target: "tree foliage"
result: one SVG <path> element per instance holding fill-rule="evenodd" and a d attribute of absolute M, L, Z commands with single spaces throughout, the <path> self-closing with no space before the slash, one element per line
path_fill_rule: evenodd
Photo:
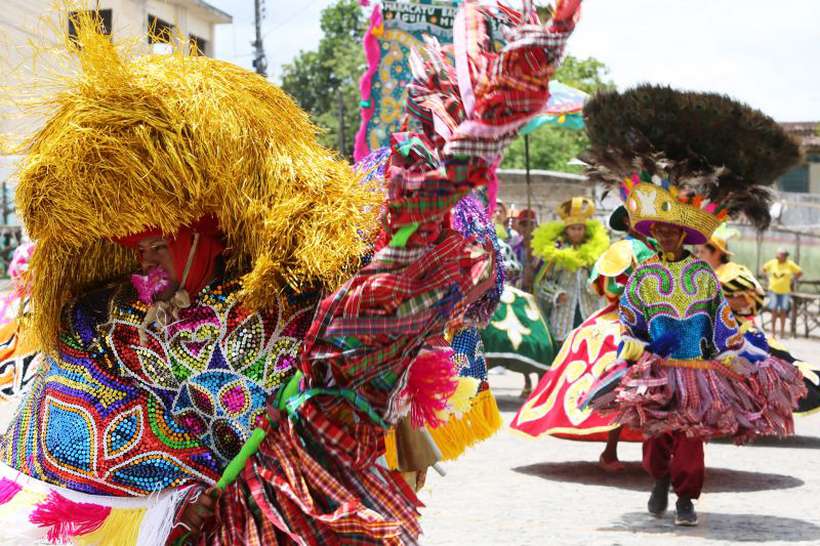
<path fill-rule="evenodd" d="M 341 153 L 348 158 L 352 157 L 354 137 L 360 123 L 358 87 L 358 80 L 365 69 L 365 61 L 361 41 L 366 25 L 364 14 L 357 0 L 339 0 L 322 11 L 321 20 L 322 37 L 316 51 L 303 51 L 283 68 L 281 85 L 325 132 L 318 139 L 328 148 L 339 149 L 340 111 L 344 124 L 344 149 Z"/>
<path fill-rule="evenodd" d="M 339 149 L 340 111 L 343 111 L 344 135 L 344 157 L 352 157 L 354 138 L 360 123 L 358 81 L 366 66 L 361 41 L 366 28 L 365 15 L 357 0 L 339 0 L 322 11 L 321 20 L 322 39 L 315 51 L 303 51 L 290 63 L 283 67 L 282 88 L 296 99 L 299 104 L 325 132 L 320 137 L 320 141 L 329 148 Z M 567 165 L 587 144 L 583 131 L 575 131 L 561 127 L 545 126 L 530 135 L 530 168 L 577 172 L 577 168 Z M 615 86 L 607 78 L 607 67 L 595 58 L 580 59 L 568 55 L 554 77 L 565 84 L 590 93 Z M 523 137 L 511 144 L 502 166 L 509 168 L 525 168 Z"/>
<path fill-rule="evenodd" d="M 567 164 L 587 147 L 588 142 L 584 132 L 557 126 L 543 126 L 529 135 L 530 168 L 571 172 L 581 172 L 580 168 Z M 555 79 L 565 84 L 591 94 L 601 90 L 614 88 L 614 83 L 607 79 L 608 69 L 602 62 L 594 58 L 579 59 L 568 55 L 554 75 Z M 526 168 L 524 138 L 519 136 L 510 146 L 502 164 L 502 168 Z"/>

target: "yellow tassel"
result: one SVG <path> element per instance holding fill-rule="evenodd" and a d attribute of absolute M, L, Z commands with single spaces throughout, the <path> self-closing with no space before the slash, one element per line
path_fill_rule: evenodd
<path fill-rule="evenodd" d="M 396 444 L 395 429 L 391 427 L 385 434 L 385 457 L 388 468 L 395 470 L 398 468 L 398 458 Z"/>
<path fill-rule="evenodd" d="M 473 400 L 471 409 L 460 418 L 453 417 L 442 425 L 434 429 L 428 428 L 431 435 L 442 454 L 443 460 L 453 460 L 457 458 L 469 447 L 490 437 L 502 427 L 502 419 L 494 397 L 489 389 L 479 393 Z"/>
<path fill-rule="evenodd" d="M 428 427 L 428 431 L 439 449 L 444 461 L 457 459 L 469 447 L 490 437 L 502 427 L 502 419 L 494 397 L 489 390 L 481 391 L 473 400 L 470 410 L 459 418 L 451 417 L 449 421 L 436 428 Z M 398 466 L 395 435 L 394 429 L 389 429 L 385 435 L 385 458 L 389 468 L 395 470 Z"/>
<path fill-rule="evenodd" d="M 139 536 L 140 526 L 146 512 L 145 509 L 112 509 L 105 521 L 98 529 L 88 534 L 75 537 L 74 541 L 77 546 L 135 546 Z"/>

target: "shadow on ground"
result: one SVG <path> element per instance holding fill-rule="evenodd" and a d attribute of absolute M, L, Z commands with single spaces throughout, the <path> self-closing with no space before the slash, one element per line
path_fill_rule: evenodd
<path fill-rule="evenodd" d="M 805 449 L 820 449 L 820 437 L 794 435 L 782 438 L 770 436 L 757 438 L 751 443 L 743 447 L 753 447 L 757 446 L 762 447 L 792 448 Z M 712 443 L 729 444 L 734 444 L 730 439 L 719 438 L 711 441 Z"/>
<path fill-rule="evenodd" d="M 641 533 L 663 535 L 700 537 L 706 539 L 724 541 L 732 543 L 753 542 L 757 543 L 774 541 L 783 542 L 817 542 L 820 537 L 820 527 L 812 523 L 798 519 L 752 514 L 730 514 L 703 512 L 699 513 L 699 527 L 689 528 L 676 527 L 673 522 L 673 512 L 668 513 L 664 518 L 655 518 L 646 513 L 634 512 L 625 514 L 613 526 L 597 529 L 601 531 L 621 531 L 629 533 Z"/>
<path fill-rule="evenodd" d="M 570 461 L 572 462 L 540 463 L 513 468 L 513 471 L 554 481 L 577 483 L 586 485 L 616 487 L 623 489 L 647 492 L 651 489 L 651 480 L 639 463 L 625 463 L 625 471 L 613 474 L 604 472 L 594 463 L 587 461 Z M 788 475 L 752 472 L 719 468 L 707 468 L 704 492 L 748 492 L 796 488 L 805 484 L 802 480 Z M 816 538 L 820 541 L 820 533 Z"/>
<path fill-rule="evenodd" d="M 500 411 L 505 412 L 517 412 L 526 401 L 527 399 L 518 395 L 506 394 L 499 394 L 494 392 L 495 397 Z"/>

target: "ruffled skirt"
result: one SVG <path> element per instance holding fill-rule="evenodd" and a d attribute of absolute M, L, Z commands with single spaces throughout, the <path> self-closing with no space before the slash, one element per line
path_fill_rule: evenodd
<path fill-rule="evenodd" d="M 764 361 L 752 364 L 741 358 L 736 358 L 729 365 L 719 361 L 677 361 L 646 353 L 635 365 L 629 368 L 614 393 L 596 400 L 595 407 L 616 412 L 616 420 L 625 426 L 641 429 L 648 437 L 673 432 L 684 432 L 687 436 L 707 439 L 717 437 L 731 437 L 738 445 L 761 435 L 789 435 L 794 431 L 792 412 L 806 392 L 799 370 L 784 360 L 770 356 Z"/>

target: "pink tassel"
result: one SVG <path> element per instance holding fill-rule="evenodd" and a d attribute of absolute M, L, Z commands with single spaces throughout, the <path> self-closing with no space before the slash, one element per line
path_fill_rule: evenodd
<path fill-rule="evenodd" d="M 410 400 L 410 415 L 412 424 L 416 427 L 421 427 L 425 425 L 436 426 L 442 423 L 436 414 L 446 409 L 448 400 L 454 393 L 458 385 L 454 367 L 451 360 L 452 350 L 448 349 L 441 349 L 433 351 L 427 351 L 420 354 L 412 363 L 408 374 L 408 378 L 404 393 Z"/>
<path fill-rule="evenodd" d="M 372 101 L 371 92 L 373 77 L 377 71 L 381 60 L 381 51 L 378 40 L 373 31 L 383 25 L 381 6 L 376 4 L 371 15 L 370 25 L 363 41 L 363 46 L 367 63 L 367 69 L 360 79 L 360 99 L 369 105 L 361 108 L 361 123 L 356 135 L 354 145 L 354 160 L 359 161 L 369 153 L 369 148 L 366 137 L 367 127 L 375 112 L 375 106 Z"/>
<path fill-rule="evenodd" d="M 0 481 L 0 505 L 6 504 L 13 499 L 22 488 L 17 482 L 3 477 Z"/>
<path fill-rule="evenodd" d="M 497 170 L 503 157 L 499 157 L 493 162 L 488 171 L 489 179 L 487 185 L 488 211 L 488 218 L 492 219 L 495 211 L 498 192 L 499 181 L 497 175 Z"/>
<path fill-rule="evenodd" d="M 89 503 L 80 503 L 69 500 L 55 491 L 51 491 L 45 501 L 39 504 L 29 517 L 30 521 L 40 527 L 48 528 L 47 538 L 50 542 L 59 543 L 69 542 L 71 538 L 91 533 L 101 527 L 111 512 L 111 508 Z"/>

